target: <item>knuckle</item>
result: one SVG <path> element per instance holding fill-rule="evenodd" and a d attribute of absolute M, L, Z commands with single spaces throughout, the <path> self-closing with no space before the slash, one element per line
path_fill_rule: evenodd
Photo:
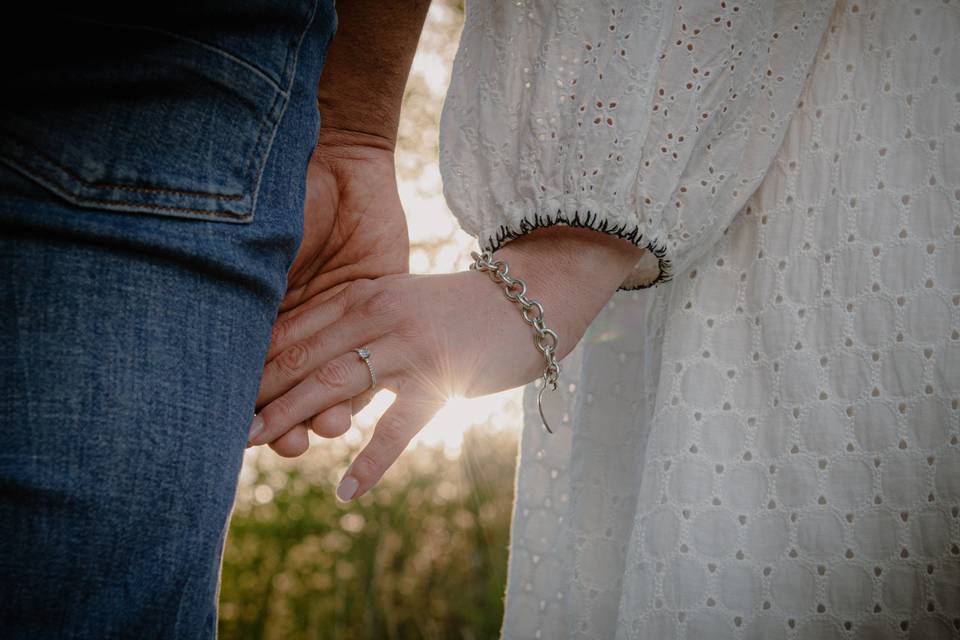
<path fill-rule="evenodd" d="M 435 325 L 427 315 L 404 314 L 404 316 L 397 318 L 393 324 L 392 333 L 407 343 L 420 345 L 421 349 L 428 349 L 433 347 L 437 337 L 446 335 L 448 329 L 442 325 Z M 432 335 L 433 341 L 427 337 Z"/>
<path fill-rule="evenodd" d="M 285 437 L 271 443 L 271 447 L 275 452 L 284 457 L 291 458 L 300 456 L 308 450 L 309 446 L 309 441 L 306 435 L 306 431 L 301 428 L 295 428 Z"/>
<path fill-rule="evenodd" d="M 305 342 L 305 344 L 309 345 L 308 351 L 312 354 L 316 354 L 317 357 L 323 357 L 323 354 L 328 353 L 330 345 L 329 344 L 330 340 L 327 333 L 321 330 L 308 338 Z"/>
<path fill-rule="evenodd" d="M 341 291 L 331 302 L 334 308 L 334 312 L 337 317 L 342 317 L 350 310 L 352 303 L 351 299 L 347 291 Z"/>
<path fill-rule="evenodd" d="M 268 425 L 278 425 L 288 424 L 294 409 L 293 402 L 286 394 L 275 399 L 268 405 L 264 408 L 261 414 Z"/>
<path fill-rule="evenodd" d="M 393 333 L 398 337 L 403 339 L 408 342 L 418 340 L 421 334 L 421 330 L 414 318 L 410 318 L 408 319 L 402 319 L 396 323 L 393 329 Z"/>
<path fill-rule="evenodd" d="M 297 343 L 286 349 L 278 356 L 276 360 L 277 366 L 280 372 L 288 376 L 292 376 L 298 373 L 307 363 L 309 359 L 309 352 L 305 345 L 301 343 Z"/>
<path fill-rule="evenodd" d="M 380 290 L 372 295 L 364 301 L 360 310 L 362 314 L 368 317 L 382 317 L 392 315 L 398 308 L 400 301 L 397 292 L 390 290 Z"/>
<path fill-rule="evenodd" d="M 353 464 L 351 473 L 364 485 L 371 484 L 377 481 L 406 447 L 409 440 L 406 422 L 399 416 L 387 416 L 382 417 L 377 426 L 373 437 L 367 447 L 356 459 Z"/>
<path fill-rule="evenodd" d="M 393 383 L 391 389 L 396 395 L 404 395 L 412 393 L 421 393 L 423 381 L 413 378 L 405 376 L 397 378 Z M 390 421 L 396 421 L 396 417 L 391 417 Z"/>
<path fill-rule="evenodd" d="M 350 373 L 348 365 L 342 360 L 333 360 L 316 370 L 313 375 L 315 381 L 324 387 L 331 388 L 342 388 L 350 381 Z"/>
<path fill-rule="evenodd" d="M 289 332 L 288 321 L 278 321 L 273 325 L 271 335 L 271 347 L 275 348 L 284 342 Z"/>
<path fill-rule="evenodd" d="M 372 286 L 373 281 L 369 279 L 359 279 L 352 282 L 341 292 L 343 297 L 343 305 L 350 306 L 355 303 L 364 300 L 368 295 Z"/>
<path fill-rule="evenodd" d="M 362 452 L 353 462 L 351 468 L 351 474 L 360 482 L 361 486 L 372 484 L 382 475 L 383 471 L 375 458 L 369 452 Z"/>
<path fill-rule="evenodd" d="M 376 434 L 379 442 L 379 448 L 388 454 L 394 452 L 398 452 L 404 448 L 408 440 L 405 421 L 396 416 L 384 416 L 381 420 L 376 430 Z"/>
<path fill-rule="evenodd" d="M 311 425 L 314 432 L 319 436 L 327 438 L 336 438 L 345 433 L 351 426 L 350 421 L 348 417 L 323 414 L 314 418 Z"/>
<path fill-rule="evenodd" d="M 331 298 L 328 303 L 332 304 L 338 315 L 341 315 L 349 309 L 355 296 L 352 288 L 353 284 L 342 289 Z"/>

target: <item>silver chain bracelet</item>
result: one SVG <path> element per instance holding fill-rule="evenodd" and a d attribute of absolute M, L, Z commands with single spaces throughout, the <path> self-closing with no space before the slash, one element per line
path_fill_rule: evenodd
<path fill-rule="evenodd" d="M 542 379 L 543 383 L 538 394 L 538 408 L 543 425 L 548 433 L 553 433 L 544 414 L 543 403 L 543 395 L 549 385 L 552 391 L 557 390 L 560 367 L 555 355 L 559 339 L 555 332 L 544 325 L 544 308 L 540 302 L 526 298 L 527 286 L 523 280 L 509 276 L 509 266 L 502 260 L 494 259 L 491 252 L 485 251 L 481 253 L 470 252 L 474 262 L 470 265 L 470 269 L 488 273 L 495 283 L 504 285 L 504 295 L 512 302 L 520 306 L 523 319 L 532 327 L 535 333 L 535 345 L 545 358 L 546 366 Z"/>

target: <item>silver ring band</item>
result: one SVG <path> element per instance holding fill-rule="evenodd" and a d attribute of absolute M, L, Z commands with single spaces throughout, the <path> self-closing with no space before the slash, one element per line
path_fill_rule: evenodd
<path fill-rule="evenodd" d="M 370 351 L 365 347 L 355 348 L 354 350 L 367 366 L 370 375 L 371 383 L 368 390 L 376 388 L 377 378 L 375 370 L 370 360 Z"/>

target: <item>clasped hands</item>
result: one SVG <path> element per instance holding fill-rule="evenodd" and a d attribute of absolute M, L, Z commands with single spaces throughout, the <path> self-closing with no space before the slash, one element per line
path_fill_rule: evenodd
<path fill-rule="evenodd" d="M 351 417 L 368 403 L 374 392 L 385 388 L 396 394 L 395 400 L 380 418 L 369 441 L 347 469 L 336 491 L 340 500 L 352 500 L 370 489 L 452 394 L 474 397 L 526 384 L 542 375 L 543 359 L 534 346 L 533 335 L 513 306 L 484 274 L 472 271 L 438 275 L 407 275 L 409 245 L 404 215 L 397 192 L 392 150 L 372 142 L 361 144 L 319 146 L 309 169 L 303 243 L 288 276 L 288 292 L 275 323 L 256 403 L 258 413 L 251 426 L 249 445 L 268 444 L 283 456 L 297 456 L 308 449 L 308 429 L 325 439 L 340 436 L 351 427 Z M 622 240 L 590 230 L 553 227 L 538 230 L 507 245 L 498 252 L 546 308 L 545 318 L 560 336 L 557 356 L 565 357 L 641 255 L 642 250 Z M 366 346 L 377 375 L 377 389 L 373 389 L 366 364 L 353 349 Z"/>

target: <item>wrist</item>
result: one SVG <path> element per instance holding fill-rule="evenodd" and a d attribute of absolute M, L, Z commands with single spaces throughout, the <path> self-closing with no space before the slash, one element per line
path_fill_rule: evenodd
<path fill-rule="evenodd" d="M 594 230 L 558 225 L 537 229 L 503 246 L 494 254 L 509 264 L 511 275 L 522 279 L 528 284 L 529 296 L 543 303 L 548 326 L 555 329 L 560 336 L 559 356 L 563 357 L 572 350 L 589 325 L 643 256 L 645 250 L 625 240 Z"/>
<path fill-rule="evenodd" d="M 335 152 L 339 155 L 346 154 L 350 157 L 356 157 L 360 159 L 372 153 L 380 157 L 388 155 L 392 158 L 395 152 L 396 136 L 390 136 L 372 129 L 365 129 L 362 123 L 352 123 L 356 128 L 350 128 L 338 127 L 324 123 L 319 130 L 316 144 L 318 152 L 323 153 Z"/>
<path fill-rule="evenodd" d="M 337 32 L 330 44 L 322 75 L 317 88 L 317 102 L 323 127 L 366 134 L 387 141 L 391 151 L 395 145 L 405 86 L 429 4 L 429 0 L 407 0 L 403 2 L 383 2 L 379 0 L 352 0 L 337 5 L 338 23 Z"/>
<path fill-rule="evenodd" d="M 588 276 L 596 282 L 598 278 L 602 281 L 622 280 L 642 257 L 645 250 L 623 239 L 592 229 L 559 225 L 536 229 L 502 247 L 496 253 L 531 265 L 535 269 L 552 272 L 576 279 Z M 546 265 L 541 260 L 551 260 Z"/>

